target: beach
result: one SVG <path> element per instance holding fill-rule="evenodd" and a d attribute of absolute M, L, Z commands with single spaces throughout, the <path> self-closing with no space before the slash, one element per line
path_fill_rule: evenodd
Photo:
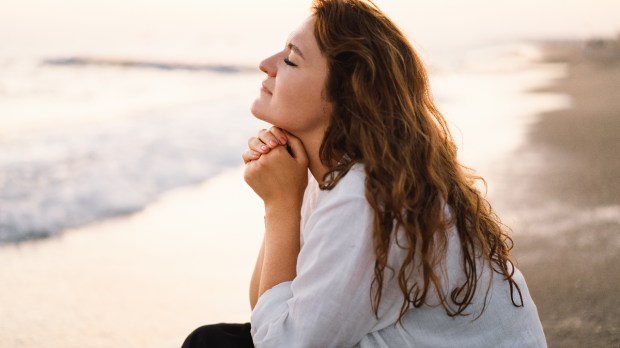
<path fill-rule="evenodd" d="M 0 279 L 4 287 L 0 293 L 0 347 L 178 347 L 188 333 L 200 325 L 221 322 L 248 322 L 250 317 L 247 287 L 262 236 L 263 217 L 260 201 L 243 181 L 240 163 L 199 184 L 169 191 L 138 213 L 105 220 L 68 230 L 55 237 L 0 246 Z M 616 269 L 620 264 L 620 150 L 620 97 L 620 58 L 578 42 L 546 44 L 544 62 L 566 64 L 568 76 L 529 93 L 561 93 L 571 96 L 571 107 L 534 116 L 528 127 L 525 142 L 516 149 L 503 154 L 488 171 L 494 177 L 490 182 L 490 200 L 512 232 L 515 243 L 514 260 L 524 274 L 540 315 L 550 347 L 620 347 L 620 303 L 616 295 L 620 277 Z"/>
<path fill-rule="evenodd" d="M 57 237 L 0 247 L 0 278 L 2 282 L 0 293 L 0 347 L 179 347 L 187 335 L 198 326 L 216 322 L 248 322 L 250 314 L 248 284 L 262 236 L 263 216 L 258 198 L 243 183 L 241 167 L 226 171 L 200 185 L 174 190 L 165 194 L 144 210 L 134 215 L 116 218 L 68 231 Z"/>
<path fill-rule="evenodd" d="M 549 87 L 534 92 L 568 93 L 572 101 L 572 108 L 545 113 L 530 128 L 527 143 L 516 152 L 511 160 L 513 164 L 505 173 L 501 210 L 510 211 L 514 220 L 515 257 L 518 265 L 525 275 L 544 328 L 549 347 L 620 347 L 620 300 L 617 295 L 620 278 L 620 156 L 620 42 L 601 42 L 548 43 L 545 47 L 545 60 L 568 63 L 568 75 Z"/>

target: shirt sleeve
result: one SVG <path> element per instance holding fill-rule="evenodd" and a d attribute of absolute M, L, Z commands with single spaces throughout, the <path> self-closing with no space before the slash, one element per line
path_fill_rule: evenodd
<path fill-rule="evenodd" d="M 254 345 L 259 347 L 352 347 L 377 326 L 378 320 L 372 310 L 370 288 L 374 273 L 374 251 L 372 247 L 372 211 L 363 193 L 363 179 L 360 187 L 339 187 L 346 177 L 333 190 L 320 197 L 315 211 L 309 216 L 303 232 L 304 244 L 298 257 L 296 278 L 292 281 L 279 284 L 267 291 L 260 297 L 251 317 Z"/>

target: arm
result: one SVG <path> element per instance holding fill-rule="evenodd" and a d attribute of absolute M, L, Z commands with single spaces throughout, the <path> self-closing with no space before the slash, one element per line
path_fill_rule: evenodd
<path fill-rule="evenodd" d="M 398 314 L 400 299 L 384 291 L 378 318 L 373 313 L 370 294 L 370 288 L 374 273 L 374 251 L 372 241 L 372 211 L 364 195 L 364 177 L 358 173 L 348 173 L 332 191 L 323 191 L 314 212 L 304 221 L 304 245 L 299 254 L 297 262 L 297 275 L 292 281 L 280 284 L 263 294 L 256 305 L 252 315 L 252 335 L 256 346 L 324 347 L 338 347 L 353 346 L 369 333 L 392 324 L 397 319 L 385 314 L 390 310 Z"/>
<path fill-rule="evenodd" d="M 264 240 L 263 240 L 256 262 L 254 270 L 252 276 L 250 284 L 250 288 L 249 292 L 251 309 L 253 310 L 255 306 L 258 299 L 258 295 L 259 283 L 261 274 L 264 255 Z"/>
<path fill-rule="evenodd" d="M 297 258 L 300 249 L 299 236 L 300 217 L 301 201 L 299 206 L 282 204 L 266 204 L 266 219 L 265 242 L 263 268 L 261 274 L 258 295 L 259 299 L 265 291 L 280 283 L 294 279 L 296 274 L 296 268 Z"/>
<path fill-rule="evenodd" d="M 294 157 L 282 146 L 278 146 L 254 160 L 250 159 L 246 162 L 244 177 L 246 181 L 263 200 L 265 205 L 265 234 L 262 248 L 258 258 L 250 288 L 250 299 L 252 307 L 263 293 L 279 283 L 292 280 L 296 273 L 296 262 L 299 251 L 299 231 L 301 203 L 308 179 L 307 166 L 307 157 L 302 144 L 298 139 L 291 137 L 289 144 Z"/>
<path fill-rule="evenodd" d="M 258 160 L 262 155 L 267 153 L 272 149 L 280 145 L 284 145 L 287 143 L 288 139 L 284 131 L 276 127 L 272 127 L 268 130 L 264 129 L 258 132 L 258 137 L 251 137 L 248 142 L 248 149 L 243 153 L 242 157 L 246 165 L 250 162 Z M 250 305 L 253 310 L 259 297 L 259 290 L 261 281 L 261 277 L 264 260 L 265 238 L 263 240 L 256 262 L 250 283 L 249 293 Z M 273 216 L 269 219 L 270 223 L 278 216 Z M 265 216 L 265 223 L 267 228 L 267 216 Z M 271 225 L 268 229 L 271 230 Z"/>
<path fill-rule="evenodd" d="M 293 279 L 295 275 L 295 268 L 297 256 L 299 252 L 299 216 L 295 212 L 288 214 L 286 210 L 278 210 L 274 209 L 265 216 L 266 226 L 265 237 L 261 246 L 254 269 L 250 285 L 250 304 L 253 311 L 259 297 L 267 290 L 281 282 Z M 270 246 L 265 259 L 265 249 L 266 239 Z M 268 264 L 265 268 L 266 272 L 262 271 L 264 263 Z M 294 232 L 287 235 L 286 230 Z M 268 231 L 273 231 L 268 236 Z"/>

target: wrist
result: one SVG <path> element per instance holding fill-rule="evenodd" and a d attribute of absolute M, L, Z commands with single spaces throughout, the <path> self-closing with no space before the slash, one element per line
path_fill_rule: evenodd
<path fill-rule="evenodd" d="M 301 218 L 301 209 L 293 204 L 288 204 L 284 205 L 265 205 L 265 230 L 266 236 L 280 235 L 283 231 L 287 231 L 283 234 L 291 235 L 289 236 L 299 235 L 299 230 Z"/>
<path fill-rule="evenodd" d="M 287 201 L 283 200 L 281 201 L 272 201 L 264 203 L 265 209 L 265 218 L 276 217 L 280 218 L 284 216 L 292 217 L 300 215 L 301 209 L 301 201 Z"/>
<path fill-rule="evenodd" d="M 295 220 L 301 217 L 301 204 L 289 203 L 284 202 L 280 203 L 275 203 L 265 204 L 265 222 L 273 219 L 282 220 Z"/>

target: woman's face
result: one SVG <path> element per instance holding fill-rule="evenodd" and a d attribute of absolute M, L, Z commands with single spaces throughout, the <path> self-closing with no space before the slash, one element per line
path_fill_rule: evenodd
<path fill-rule="evenodd" d="M 310 16 L 298 29 L 292 33 L 283 50 L 267 58 L 260 63 L 260 69 L 268 75 L 262 85 L 260 94 L 254 102 L 251 108 L 252 113 L 258 118 L 278 127 L 282 128 L 297 136 L 321 135 L 321 139 L 329 123 L 332 108 L 331 103 L 327 102 L 323 92 L 328 72 L 327 63 L 320 50 L 313 33 L 314 25 L 314 19 Z"/>

